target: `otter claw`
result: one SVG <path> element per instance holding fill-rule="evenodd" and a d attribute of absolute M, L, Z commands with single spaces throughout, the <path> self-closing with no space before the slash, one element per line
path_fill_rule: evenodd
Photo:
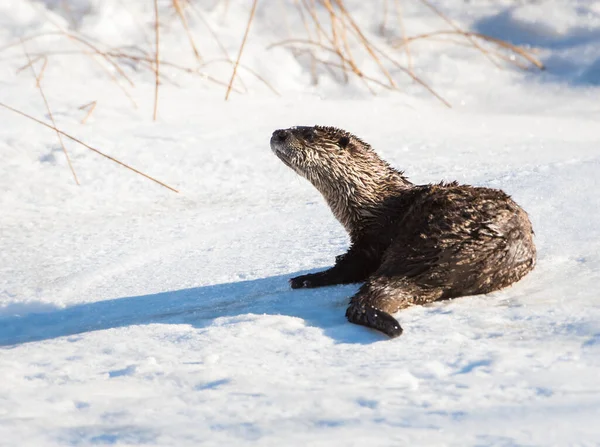
<path fill-rule="evenodd" d="M 289 281 L 292 289 L 305 288 L 311 288 L 312 284 L 310 280 L 305 276 L 301 276 L 290 279 Z"/>

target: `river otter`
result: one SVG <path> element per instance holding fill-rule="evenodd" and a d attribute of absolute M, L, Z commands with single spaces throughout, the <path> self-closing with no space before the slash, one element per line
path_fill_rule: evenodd
<path fill-rule="evenodd" d="M 467 295 L 483 294 L 506 287 L 520 279 L 534 268 L 536 256 L 532 227 L 526 212 L 501 190 L 450 183 L 414 185 L 400 172 L 381 159 L 366 142 L 343 130 L 331 127 L 315 126 L 275 130 L 270 141 L 271 149 L 282 162 L 307 179 L 320 191 L 336 217 L 349 233 L 351 244 L 347 253 L 337 256 L 334 267 L 322 272 L 295 277 L 290 280 L 291 288 L 309 288 L 348 283 L 365 282 L 351 299 L 345 316 L 350 322 L 376 329 L 394 338 L 402 333 L 401 325 L 390 315 L 408 306 Z"/>

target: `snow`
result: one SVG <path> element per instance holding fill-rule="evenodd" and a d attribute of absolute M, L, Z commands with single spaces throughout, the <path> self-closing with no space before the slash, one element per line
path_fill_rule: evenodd
<path fill-rule="evenodd" d="M 261 81 L 241 72 L 248 92 L 223 101 L 225 87 L 164 67 L 170 81 L 161 85 L 158 122 L 151 121 L 154 80 L 150 71 L 130 68 L 137 110 L 100 68 L 84 56 L 61 54 L 50 57 L 42 83 L 59 128 L 180 190 L 177 195 L 71 142 L 66 143 L 82 186 L 76 186 L 53 132 L 3 109 L 0 139 L 0 446 L 125 445 L 193 446 L 200 445 L 597 445 L 600 441 L 600 302 L 597 285 L 600 278 L 600 135 L 599 118 L 600 1 L 514 2 L 510 1 L 446 2 L 435 4 L 464 27 L 537 48 L 548 69 L 544 73 L 497 68 L 474 49 L 427 40 L 412 47 L 418 72 L 455 107 L 447 109 L 420 87 L 398 74 L 404 93 L 379 90 L 374 98 L 356 78 L 346 86 L 323 71 L 313 86 L 309 67 L 285 48 L 265 49 L 286 36 L 286 27 L 268 8 L 282 8 L 291 28 L 294 8 L 281 1 L 259 6 L 242 62 L 270 81 L 282 96 L 275 96 Z M 345 321 L 345 306 L 357 285 L 292 291 L 286 281 L 298 273 L 326 268 L 347 248 L 347 237 L 314 188 L 273 157 L 268 142 L 273 129 L 305 124 L 337 125 L 358 135 L 417 183 L 453 180 L 505 189 L 531 214 L 539 253 L 537 269 L 513 287 L 487 296 L 467 297 L 397 313 L 405 332 L 395 340 Z M 142 30 L 152 39 L 152 2 L 127 2 L 128 15 L 116 0 L 78 0 L 68 15 L 58 1 L 0 3 L 0 48 L 25 35 L 56 30 L 49 20 L 111 45 L 145 42 Z M 21 46 L 0 52 L 0 101 L 47 120 L 45 108 L 29 71 L 15 72 L 26 63 Z M 247 20 L 250 2 L 211 2 L 198 8 L 218 31 L 230 55 L 235 55 Z M 403 2 L 407 30 L 416 34 L 445 26 L 420 2 Z M 189 42 L 170 17 L 162 46 L 165 59 L 190 64 Z M 382 10 L 349 0 L 348 6 L 375 41 Z M 26 42 L 28 52 L 67 51 L 75 47 L 62 36 L 49 36 Z M 221 57 L 198 22 L 191 23 L 206 56 Z M 86 125 L 79 106 L 95 99 L 99 105 Z M 214 64 L 209 74 L 228 81 L 231 66 Z M 170 1 L 160 5 L 166 18 Z"/>

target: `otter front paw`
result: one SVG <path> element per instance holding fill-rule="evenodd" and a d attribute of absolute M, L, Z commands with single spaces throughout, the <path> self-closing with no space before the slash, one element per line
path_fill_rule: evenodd
<path fill-rule="evenodd" d="M 347 319 L 352 323 L 372 328 L 381 332 L 392 338 L 398 337 L 402 334 L 403 330 L 399 323 L 394 317 L 387 313 L 368 305 L 363 305 L 351 304 L 347 310 L 346 315 Z"/>
<path fill-rule="evenodd" d="M 310 279 L 316 276 L 313 274 L 309 274 L 307 275 L 303 275 L 290 279 L 289 282 L 292 289 L 305 288 L 313 288 L 318 286 Z"/>

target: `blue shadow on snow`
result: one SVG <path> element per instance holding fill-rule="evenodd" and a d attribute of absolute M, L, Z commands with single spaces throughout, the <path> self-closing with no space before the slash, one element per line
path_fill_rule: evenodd
<path fill-rule="evenodd" d="M 565 82 L 574 87 L 600 86 L 600 52 L 591 53 L 585 58 L 587 62 L 582 62 L 583 46 L 600 43 L 600 30 L 587 27 L 584 22 L 578 26 L 572 26 L 566 34 L 551 28 L 546 28 L 543 24 L 531 23 L 517 19 L 513 15 L 516 7 L 512 6 L 497 14 L 483 18 L 474 25 L 474 31 L 507 41 L 515 45 L 555 50 L 547 56 L 542 56 L 542 61 L 546 68 L 546 72 L 541 75 L 536 71 L 536 78 L 544 82 Z M 580 16 L 588 15 L 600 19 L 600 13 L 586 6 L 580 6 L 575 8 Z M 575 58 L 571 57 L 571 53 L 579 56 Z"/>
<path fill-rule="evenodd" d="M 340 343 L 370 343 L 386 339 L 383 335 L 369 329 L 348 323 L 344 316 L 349 297 L 356 291 L 357 286 L 340 286 L 315 289 L 291 290 L 287 279 L 303 272 L 277 276 L 253 280 L 215 285 L 80 304 L 65 308 L 58 308 L 44 312 L 0 317 L 0 346 L 8 346 L 101 330 L 154 323 L 175 324 L 189 324 L 197 328 L 209 326 L 215 318 L 251 314 L 286 315 L 303 319 L 307 325 L 321 328 L 327 336 Z"/>

